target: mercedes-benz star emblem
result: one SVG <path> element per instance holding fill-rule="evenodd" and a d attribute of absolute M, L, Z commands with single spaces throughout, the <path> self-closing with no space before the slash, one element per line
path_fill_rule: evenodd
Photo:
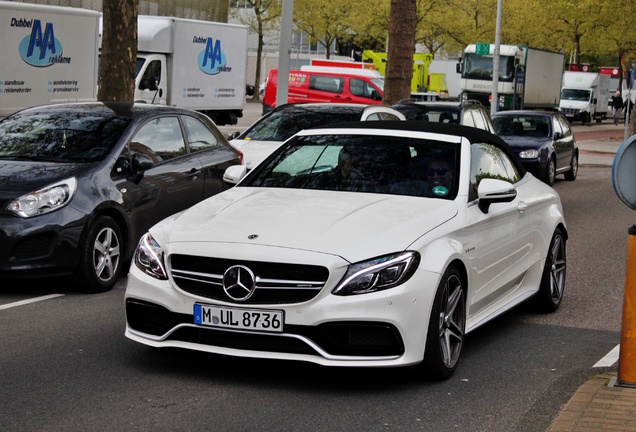
<path fill-rule="evenodd" d="M 256 279 L 254 273 L 247 267 L 240 265 L 235 265 L 228 268 L 223 275 L 223 288 L 227 296 L 236 301 L 245 301 L 253 295 L 256 287 Z"/>

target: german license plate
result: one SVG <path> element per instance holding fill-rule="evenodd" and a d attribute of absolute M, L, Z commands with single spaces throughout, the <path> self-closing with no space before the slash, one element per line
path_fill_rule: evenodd
<path fill-rule="evenodd" d="M 283 311 L 276 310 L 246 309 L 230 308 L 199 304 L 194 304 L 194 323 L 200 325 L 238 329 L 244 329 L 271 332 L 283 332 Z"/>

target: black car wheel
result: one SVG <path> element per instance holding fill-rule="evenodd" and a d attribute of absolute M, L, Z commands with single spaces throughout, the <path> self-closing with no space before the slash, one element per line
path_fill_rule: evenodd
<path fill-rule="evenodd" d="M 120 228 L 112 218 L 103 216 L 94 221 L 89 228 L 85 237 L 79 246 L 80 259 L 78 268 L 74 276 L 77 287 L 83 291 L 94 293 L 108 291 L 114 286 L 121 272 L 122 262 L 122 237 Z"/>
<path fill-rule="evenodd" d="M 452 375 L 458 364 L 463 344 L 466 320 L 465 293 L 463 279 L 460 272 L 453 265 L 447 269 L 442 278 L 436 294 L 430 319 L 423 362 L 419 366 L 422 376 L 434 380 L 446 379 Z"/>
<path fill-rule="evenodd" d="M 544 175 L 543 181 L 550 186 L 554 185 L 556 174 L 556 166 L 555 162 L 553 158 L 550 158 L 546 167 Z"/>
<path fill-rule="evenodd" d="M 570 181 L 574 181 L 576 178 L 578 174 L 578 155 L 574 154 L 571 161 L 570 170 L 564 173 L 564 176 L 565 180 Z"/>
<path fill-rule="evenodd" d="M 566 240 L 561 229 L 557 228 L 552 238 L 546 259 L 540 287 L 535 297 L 536 304 L 539 310 L 550 313 L 556 311 L 560 305 L 564 294 L 566 275 Z"/>

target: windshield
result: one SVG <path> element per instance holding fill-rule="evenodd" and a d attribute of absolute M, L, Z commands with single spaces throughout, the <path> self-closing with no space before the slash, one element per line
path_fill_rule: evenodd
<path fill-rule="evenodd" d="M 48 113 L 36 112 L 25 112 L 14 114 L 0 122 L 0 158 L 12 158 L 36 160 L 71 161 L 76 162 L 91 162 L 103 159 L 111 150 L 130 122 L 128 117 L 103 116 L 88 109 L 84 111 L 53 111 Z"/>
<path fill-rule="evenodd" d="M 418 104 L 399 104 L 392 107 L 404 114 L 407 120 L 422 121 L 449 123 L 455 123 L 459 124 L 460 107 L 446 106 L 430 106 Z"/>
<path fill-rule="evenodd" d="M 362 135 L 337 135 L 302 136 L 294 138 L 267 163 L 260 166 L 241 186 L 267 187 L 343 191 L 444 198 L 451 199 L 456 195 L 457 178 L 454 174 L 458 165 L 458 145 L 423 139 L 386 136 Z"/>
<path fill-rule="evenodd" d="M 304 108 L 300 106 L 290 109 L 276 110 L 249 129 L 241 139 L 265 141 L 284 141 L 303 129 L 326 125 L 332 123 L 358 121 L 361 117 L 362 109 L 348 110 L 326 110 L 318 111 Z"/>
<path fill-rule="evenodd" d="M 138 57 L 136 61 L 136 68 L 135 77 L 137 77 L 145 62 L 145 60 L 144 58 L 140 58 Z"/>
<path fill-rule="evenodd" d="M 384 82 L 385 82 L 383 78 L 370 78 L 371 82 L 374 84 L 384 93 Z"/>
<path fill-rule="evenodd" d="M 465 54 L 463 62 L 464 64 L 462 78 L 481 80 L 487 80 L 491 81 L 493 78 L 493 57 L 474 54 Z M 514 57 L 506 56 L 500 56 L 499 71 L 499 80 L 505 82 L 513 82 L 514 78 L 514 72 L 515 68 L 514 61 Z"/>
<path fill-rule="evenodd" d="M 551 123 L 551 118 L 548 116 L 514 116 L 513 115 L 493 116 L 493 123 L 495 127 L 496 134 L 500 136 L 520 136 L 532 138 L 546 138 L 550 137 Z"/>
<path fill-rule="evenodd" d="M 573 89 L 562 89 L 560 100 L 581 101 L 589 101 L 591 92 L 589 90 Z"/>

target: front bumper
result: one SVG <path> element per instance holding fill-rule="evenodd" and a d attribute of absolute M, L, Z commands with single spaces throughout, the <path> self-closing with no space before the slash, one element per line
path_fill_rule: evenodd
<path fill-rule="evenodd" d="M 280 309 L 284 315 L 283 333 L 269 333 L 195 325 L 193 311 L 195 303 L 234 307 L 238 305 L 214 301 L 184 292 L 175 287 L 172 281 L 158 280 L 146 274 L 132 264 L 125 296 L 127 324 L 125 334 L 129 339 L 154 347 L 177 347 L 232 356 L 307 361 L 323 365 L 338 366 L 402 366 L 420 363 L 423 358 L 430 313 L 439 275 L 419 269 L 413 277 L 403 285 L 383 291 L 355 296 L 337 296 L 330 293 L 345 272 L 333 272 L 319 295 L 307 302 L 291 304 L 244 305 L 250 309 Z"/>
<path fill-rule="evenodd" d="M 69 207 L 33 218 L 24 219 L 6 214 L 0 215 L 0 277 L 12 277 L 10 278 L 49 276 L 70 274 L 76 267 L 78 262 L 78 253 L 77 248 L 83 228 L 87 221 L 87 216 Z"/>

